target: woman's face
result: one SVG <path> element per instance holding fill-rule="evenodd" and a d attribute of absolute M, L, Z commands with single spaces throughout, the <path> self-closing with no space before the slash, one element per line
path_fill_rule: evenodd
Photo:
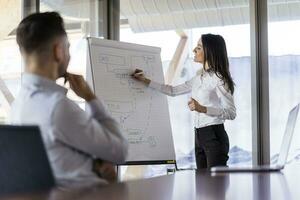
<path fill-rule="evenodd" d="M 201 37 L 198 42 L 196 47 L 195 47 L 193 51 L 194 53 L 194 61 L 196 62 L 203 63 L 204 61 L 204 53 L 202 43 Z"/>

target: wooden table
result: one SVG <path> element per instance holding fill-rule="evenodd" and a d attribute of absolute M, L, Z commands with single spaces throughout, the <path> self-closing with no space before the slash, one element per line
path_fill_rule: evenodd
<path fill-rule="evenodd" d="M 205 171 L 178 171 L 176 174 L 153 178 L 113 184 L 108 186 L 100 187 L 99 186 L 73 189 L 64 191 L 56 188 L 50 191 L 33 194 L 23 195 L 12 197 L 0 198 L 0 200 L 45 200 L 52 200 L 56 199 L 61 200 L 73 200 L 77 199 L 82 200 L 88 199 L 107 200 L 111 199 L 116 200 L 163 200 L 168 199 L 185 200 L 202 199 L 206 200 L 215 199 L 236 199 L 240 200 L 255 199 L 269 200 L 270 199 L 280 199 L 284 200 L 293 199 L 300 199 L 300 164 L 293 164 L 287 166 L 282 172 L 262 173 L 241 173 L 219 174 L 212 174 Z"/>

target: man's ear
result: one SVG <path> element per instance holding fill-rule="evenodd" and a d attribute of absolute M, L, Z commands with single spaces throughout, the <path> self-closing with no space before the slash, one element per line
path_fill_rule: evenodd
<path fill-rule="evenodd" d="M 53 53 L 54 59 L 56 62 L 60 62 L 62 61 L 64 57 L 64 53 L 63 48 L 61 44 L 57 42 L 55 42 L 53 46 Z"/>

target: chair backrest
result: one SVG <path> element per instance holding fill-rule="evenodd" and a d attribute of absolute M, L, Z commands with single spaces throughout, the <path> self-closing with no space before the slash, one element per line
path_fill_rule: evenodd
<path fill-rule="evenodd" d="M 55 182 L 41 136 L 39 128 L 35 126 L 20 126 L 0 125 L 0 195 L 3 195 L 19 193 L 29 193 L 37 191 L 47 190 L 55 186 Z"/>

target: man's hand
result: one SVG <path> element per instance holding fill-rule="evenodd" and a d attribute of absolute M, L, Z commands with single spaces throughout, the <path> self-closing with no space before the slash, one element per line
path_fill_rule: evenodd
<path fill-rule="evenodd" d="M 98 164 L 97 162 L 94 167 L 94 171 L 98 174 L 103 178 L 109 182 L 112 183 L 117 181 L 117 174 L 115 168 L 115 166 L 111 163 L 106 161 L 102 161 L 102 162 Z"/>
<path fill-rule="evenodd" d="M 75 94 L 84 99 L 87 101 L 90 101 L 96 98 L 96 97 L 90 88 L 87 83 L 84 79 L 83 76 L 69 73 L 67 73 L 66 76 L 66 78 L 69 82 L 71 88 L 75 93 Z"/>
<path fill-rule="evenodd" d="M 198 103 L 195 99 L 191 98 L 191 99 L 188 103 L 189 109 L 192 111 L 196 111 L 202 113 L 206 113 L 207 111 L 206 107 L 201 105 L 201 104 Z"/>

